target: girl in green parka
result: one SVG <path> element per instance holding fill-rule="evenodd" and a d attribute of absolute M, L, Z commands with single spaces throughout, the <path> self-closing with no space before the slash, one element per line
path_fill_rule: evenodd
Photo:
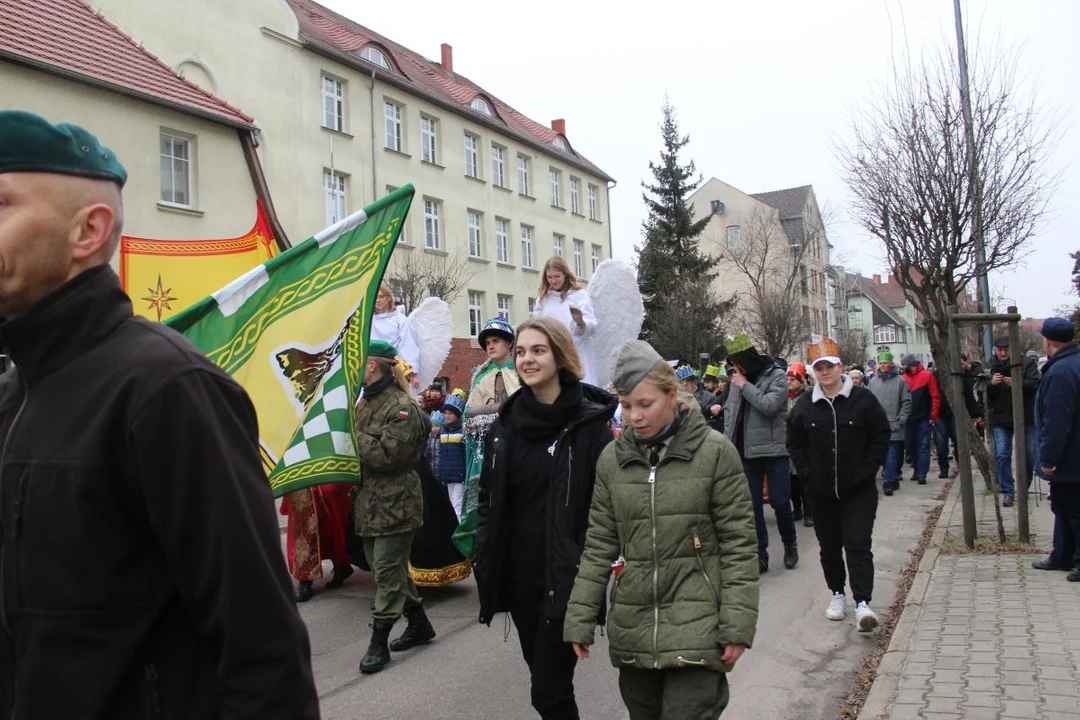
<path fill-rule="evenodd" d="M 598 462 L 585 547 L 566 613 L 564 636 L 581 660 L 587 657 L 610 578 L 614 574 L 607 618 L 612 663 L 620 670 L 620 690 L 632 720 L 701 720 L 718 718 L 729 701 L 726 674 L 753 641 L 758 611 L 757 543 L 750 492 L 737 451 L 730 442 L 707 425 L 691 395 L 679 394 L 675 373 L 649 344 L 635 339 L 614 353 L 612 377 L 622 405 L 624 434 L 604 450 Z"/>

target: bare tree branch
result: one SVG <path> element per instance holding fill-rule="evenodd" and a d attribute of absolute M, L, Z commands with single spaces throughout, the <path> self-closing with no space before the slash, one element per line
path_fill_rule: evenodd
<path fill-rule="evenodd" d="M 417 248 L 409 249 L 397 248 L 392 257 L 385 278 L 397 301 L 404 306 L 404 312 L 409 313 L 428 297 L 438 297 L 450 304 L 459 297 L 477 273 L 476 266 L 463 257 L 424 252 Z"/>

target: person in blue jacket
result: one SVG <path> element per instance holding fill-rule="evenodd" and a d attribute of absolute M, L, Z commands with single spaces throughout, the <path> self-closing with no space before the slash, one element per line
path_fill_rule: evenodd
<path fill-rule="evenodd" d="M 1037 456 L 1041 475 L 1050 482 L 1051 509 L 1055 516 L 1052 552 L 1047 559 L 1033 562 L 1035 569 L 1068 571 L 1067 581 L 1080 583 L 1080 406 L 1080 349 L 1074 341 L 1075 331 L 1071 322 L 1063 318 L 1047 318 L 1039 331 L 1044 339 L 1044 348 L 1048 357 L 1035 401 L 1035 421 L 1039 444 Z"/>
<path fill-rule="evenodd" d="M 460 522 L 462 515 L 462 508 L 464 498 L 466 459 L 462 418 L 466 401 L 459 390 L 446 398 L 442 410 L 445 420 L 439 436 L 439 445 L 436 474 L 439 481 L 446 485 L 448 494 Z"/>

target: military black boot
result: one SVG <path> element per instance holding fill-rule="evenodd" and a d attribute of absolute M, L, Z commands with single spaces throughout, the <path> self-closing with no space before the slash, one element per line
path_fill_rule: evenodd
<path fill-rule="evenodd" d="M 792 569 L 796 566 L 799 560 L 799 556 L 797 546 L 794 542 L 790 544 L 785 544 L 785 549 L 783 561 L 785 568 Z"/>
<path fill-rule="evenodd" d="M 314 593 L 312 581 L 300 581 L 298 587 L 296 599 L 297 602 L 306 602 L 313 598 Z"/>
<path fill-rule="evenodd" d="M 371 624 L 372 634 L 369 647 L 359 666 L 359 671 L 364 674 L 371 674 L 380 671 L 389 663 L 391 658 L 388 643 L 389 634 L 395 622 L 375 619 Z"/>
<path fill-rule="evenodd" d="M 390 643 L 389 649 L 394 652 L 407 650 L 419 645 L 428 643 L 435 638 L 436 634 L 421 605 L 417 605 L 405 610 L 405 615 L 407 619 L 407 627 L 401 636 Z"/>

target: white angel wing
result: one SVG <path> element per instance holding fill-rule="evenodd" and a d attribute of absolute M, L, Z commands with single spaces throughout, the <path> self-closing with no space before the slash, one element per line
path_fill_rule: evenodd
<path fill-rule="evenodd" d="M 625 262 L 609 259 L 600 264 L 589 282 L 588 291 L 597 321 L 597 328 L 593 336 L 593 346 L 598 386 L 606 388 L 610 381 L 610 359 L 616 348 L 640 335 L 644 314 L 643 300 L 638 286 L 636 274 L 631 266 Z"/>
<path fill-rule="evenodd" d="M 449 305 L 438 297 L 429 297 L 408 315 L 408 319 L 416 338 L 420 356 L 419 367 L 414 368 L 423 388 L 429 385 L 443 366 L 450 352 L 452 343 L 452 317 Z"/>

